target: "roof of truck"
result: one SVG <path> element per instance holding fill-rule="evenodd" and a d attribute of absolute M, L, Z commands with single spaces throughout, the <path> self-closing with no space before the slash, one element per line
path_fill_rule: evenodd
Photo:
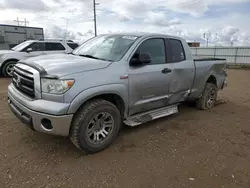
<path fill-rule="evenodd" d="M 159 33 L 155 33 L 139 32 L 121 32 L 119 33 L 102 34 L 105 35 L 123 35 L 127 36 L 125 35 L 132 36 L 141 37 L 145 37 L 160 36 L 173 38 L 177 38 L 181 39 L 180 37 L 176 36 L 168 35 Z"/>

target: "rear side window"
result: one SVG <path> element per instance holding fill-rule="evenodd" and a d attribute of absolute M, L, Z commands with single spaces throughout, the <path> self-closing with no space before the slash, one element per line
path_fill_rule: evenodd
<path fill-rule="evenodd" d="M 133 57 L 134 58 L 135 58 L 140 55 L 138 54 L 141 52 L 146 52 L 150 54 L 151 56 L 151 63 L 149 64 L 162 64 L 166 62 L 165 49 L 165 47 L 164 40 L 159 38 L 154 38 L 156 39 L 149 39 L 143 42 L 139 47 Z"/>
<path fill-rule="evenodd" d="M 60 51 L 65 50 L 65 47 L 60 43 L 46 43 L 45 47 L 46 49 L 46 51 Z"/>
<path fill-rule="evenodd" d="M 77 43 L 67 43 L 67 44 L 70 48 L 75 49 L 79 46 Z"/>
<path fill-rule="evenodd" d="M 186 60 L 185 53 L 183 46 L 181 41 L 176 39 L 168 39 L 168 46 L 167 44 L 168 50 L 168 62 L 170 63 L 174 62 L 178 62 Z"/>

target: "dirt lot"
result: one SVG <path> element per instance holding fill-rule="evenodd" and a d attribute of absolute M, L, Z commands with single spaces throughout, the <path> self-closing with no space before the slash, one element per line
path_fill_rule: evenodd
<path fill-rule="evenodd" d="M 100 153 L 89 156 L 78 151 L 67 138 L 55 137 L 31 131 L 18 121 L 9 111 L 7 104 L 7 88 L 8 80 L 1 78 L 0 83 L 0 187 L 36 188 L 41 187 L 102 187 L 118 187 L 131 188 L 162 187 L 181 188 L 185 187 L 204 188 L 212 188 L 223 187 L 227 188 L 250 187 L 250 71 L 238 70 L 230 70 L 229 75 L 229 87 L 220 94 L 219 98 L 227 101 L 227 103 L 218 103 L 217 107 L 208 111 L 200 111 L 186 105 L 180 106 L 180 113 L 174 116 L 155 121 L 136 128 L 124 128 L 116 142 L 108 149 Z"/>

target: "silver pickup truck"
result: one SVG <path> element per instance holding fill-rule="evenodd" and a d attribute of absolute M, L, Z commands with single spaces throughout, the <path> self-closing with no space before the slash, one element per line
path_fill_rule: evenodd
<path fill-rule="evenodd" d="M 122 33 L 118 34 L 101 35 L 89 40 L 69 54 L 48 55 L 40 56 L 20 61 L 14 68 L 12 83 L 8 86 L 8 102 L 11 110 L 19 119 L 33 130 L 51 134 L 70 137 L 75 146 L 82 150 L 92 153 L 100 151 L 108 147 L 116 138 L 123 124 L 130 126 L 136 126 L 152 120 L 173 114 L 178 112 L 178 104 L 186 100 L 195 101 L 198 109 L 208 109 L 213 108 L 217 97 L 217 92 L 225 87 L 227 83 L 226 61 L 222 59 L 193 59 L 189 47 L 185 41 L 179 37 L 157 34 L 133 33 Z"/>

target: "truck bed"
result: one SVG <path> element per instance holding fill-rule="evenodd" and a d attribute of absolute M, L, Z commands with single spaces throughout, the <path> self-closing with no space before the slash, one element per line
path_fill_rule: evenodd
<path fill-rule="evenodd" d="M 206 57 L 208 58 L 200 57 L 193 57 L 194 61 L 226 61 L 226 59 L 222 58 L 218 58 Z"/>
<path fill-rule="evenodd" d="M 205 57 L 193 57 L 194 61 L 195 70 L 196 72 L 193 85 L 192 92 L 190 96 L 190 98 L 196 98 L 200 96 L 203 89 L 198 89 L 204 87 L 204 84 L 209 77 L 211 75 L 212 75 L 217 78 L 216 83 L 217 81 L 217 87 L 220 88 L 221 88 L 222 85 L 225 78 L 225 76 L 223 72 L 226 67 L 226 59 L 221 58 Z"/>

